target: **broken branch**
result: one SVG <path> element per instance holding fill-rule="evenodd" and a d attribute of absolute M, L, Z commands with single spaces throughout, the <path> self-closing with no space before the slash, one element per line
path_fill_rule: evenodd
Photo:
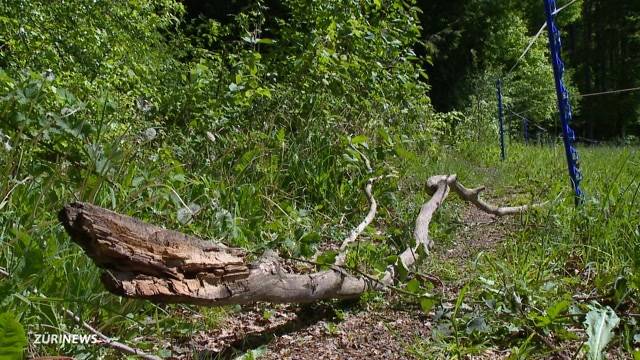
<path fill-rule="evenodd" d="M 161 358 L 153 355 L 148 354 L 143 351 L 139 349 L 133 348 L 112 339 L 100 332 L 87 323 L 83 321 L 76 315 L 68 309 L 64 309 L 66 314 L 79 324 L 84 328 L 101 339 L 104 343 L 103 344 L 120 352 L 128 354 L 135 355 L 147 360 L 162 360 Z"/>
<path fill-rule="evenodd" d="M 360 273 L 353 275 L 335 267 L 325 271 L 306 274 L 289 273 L 281 264 L 280 257 L 269 251 L 256 262 L 249 263 L 243 250 L 200 239 L 156 226 L 85 203 L 75 203 L 65 206 L 59 216 L 72 240 L 79 244 L 97 265 L 105 269 L 102 280 L 109 291 L 122 296 L 161 302 L 186 303 L 210 306 L 252 303 L 258 301 L 277 303 L 302 303 L 328 299 L 341 299 L 354 298 L 369 290 L 380 290 L 382 285 L 391 286 L 396 282 L 398 267 L 410 269 L 419 261 L 421 254 L 427 253 L 433 244 L 429 237 L 429 226 L 434 214 L 447 197 L 451 188 L 465 200 L 473 203 L 481 209 L 498 216 L 507 215 L 526 211 L 529 207 L 501 208 L 489 205 L 478 198 L 481 189 L 470 190 L 459 184 L 455 175 L 430 177 L 427 184 L 432 196 L 421 208 L 413 232 L 415 243 L 408 246 L 399 256 L 395 265 L 390 265 L 379 279 Z M 365 219 L 343 242 L 341 249 L 345 250 L 374 219 L 377 205 L 372 195 L 373 179 L 365 187 L 370 203 L 370 209 Z M 343 257 L 335 263 L 345 262 Z"/>
<path fill-rule="evenodd" d="M 367 214 L 361 223 L 351 231 L 349 235 L 343 242 L 340 248 L 340 252 L 336 258 L 335 265 L 339 266 L 344 265 L 345 261 L 346 261 L 347 249 L 350 244 L 356 241 L 358 237 L 374 219 L 377 211 L 377 203 L 372 191 L 374 182 L 381 180 L 385 176 L 377 176 L 379 177 L 369 178 L 365 187 L 365 192 L 370 206 Z"/>

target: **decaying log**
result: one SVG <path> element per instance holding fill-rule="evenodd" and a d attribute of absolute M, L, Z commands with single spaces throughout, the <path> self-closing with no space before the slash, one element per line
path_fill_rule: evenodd
<path fill-rule="evenodd" d="M 102 280 L 108 290 L 118 295 L 160 302 L 185 303 L 213 306 L 229 304 L 243 304 L 261 301 L 276 303 L 302 303 L 328 299 L 354 298 L 369 290 L 378 290 L 395 282 L 398 265 L 410 270 L 418 261 L 421 253 L 427 253 L 432 245 L 428 231 L 429 224 L 434 214 L 452 189 L 465 200 L 470 201 L 483 210 L 499 216 L 524 212 L 528 207 L 501 208 L 490 205 L 479 199 L 480 189 L 468 190 L 458 182 L 455 175 L 430 177 L 427 187 L 432 196 L 422 207 L 416 221 L 414 232 L 415 242 L 399 255 L 399 261 L 376 279 L 369 276 L 352 275 L 337 265 L 328 270 L 309 274 L 288 273 L 283 267 L 278 256 L 272 251 L 250 264 L 243 250 L 207 241 L 156 226 L 85 203 L 73 203 L 66 206 L 60 211 L 59 217 L 72 240 L 79 244 L 97 265 L 105 269 Z M 372 222 L 376 212 L 376 203 L 372 193 L 373 180 L 365 187 L 371 207 L 365 219 L 343 243 L 342 251 Z"/>
<path fill-rule="evenodd" d="M 342 271 L 329 270 L 312 274 L 291 274 L 284 271 L 276 256 L 271 253 L 252 264 L 248 264 L 243 251 L 144 223 L 138 220 L 87 203 L 72 203 L 62 208 L 59 217 L 72 239 L 81 246 L 97 265 L 107 270 L 102 274 L 102 280 L 109 291 L 122 296 L 146 299 L 158 302 L 189 303 L 213 306 L 229 304 L 240 304 L 264 301 L 279 303 L 302 303 L 331 298 L 352 298 L 375 286 L 370 280 L 352 276 Z"/>
<path fill-rule="evenodd" d="M 202 279 L 209 282 L 218 282 L 246 278 L 249 274 L 244 258 L 244 252 L 239 249 L 230 248 L 220 244 L 204 241 L 194 237 L 174 231 L 165 229 L 85 203 L 73 203 L 64 207 L 58 216 L 75 242 L 79 244 L 98 266 L 120 272 L 129 272 L 180 280 L 189 279 Z"/>

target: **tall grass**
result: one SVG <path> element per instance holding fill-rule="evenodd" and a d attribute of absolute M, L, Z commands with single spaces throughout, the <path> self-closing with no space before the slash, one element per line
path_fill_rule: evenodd
<path fill-rule="evenodd" d="M 540 147 L 511 144 L 507 161 L 501 163 L 495 148 L 468 144 L 458 155 L 441 165 L 441 172 L 458 172 L 461 178 L 488 185 L 489 197 L 500 203 L 528 203 L 549 201 L 545 207 L 524 214 L 509 225 L 506 239 L 495 250 L 474 254 L 465 268 L 456 274 L 472 288 L 470 304 L 474 304 L 466 315 L 467 326 L 480 323 L 487 326 L 463 328 L 463 341 L 458 337 L 444 335 L 444 340 L 421 342 L 416 351 L 420 353 L 424 346 L 445 349 L 462 346 L 465 353 L 479 353 L 488 348 L 509 348 L 513 358 L 530 357 L 546 358 L 559 349 L 568 348 L 575 354 L 585 339 L 580 331 L 585 314 L 595 307 L 611 307 L 622 319 L 611 351 L 620 355 L 634 356 L 639 328 L 635 319 L 640 308 L 640 220 L 639 194 L 640 184 L 640 153 L 636 147 L 585 147 L 580 149 L 582 169 L 585 177 L 583 187 L 586 194 L 584 205 L 575 208 L 562 145 Z M 550 348 L 541 338 L 553 339 L 558 349 Z M 438 269 L 439 264 L 430 264 L 427 269 Z"/>

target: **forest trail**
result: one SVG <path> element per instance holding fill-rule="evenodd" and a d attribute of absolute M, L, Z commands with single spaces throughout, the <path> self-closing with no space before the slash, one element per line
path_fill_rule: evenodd
<path fill-rule="evenodd" d="M 392 295 L 387 303 L 380 304 L 354 305 L 338 314 L 328 305 L 313 305 L 306 307 L 291 305 L 276 305 L 260 304 L 228 317 L 221 326 L 210 332 L 197 334 L 184 347 L 203 353 L 214 355 L 213 358 L 232 358 L 237 350 L 248 351 L 262 346 L 260 359 L 402 359 L 420 358 L 419 350 L 411 347 L 419 341 L 431 338 L 432 316 L 427 316 L 414 304 L 410 304 Z M 473 272 L 468 270 L 480 251 L 492 251 L 507 235 L 511 220 L 492 216 L 479 210 L 472 205 L 466 204 L 460 218 L 461 224 L 456 231 L 454 244 L 448 245 L 436 242 L 428 268 L 451 268 L 455 273 L 446 276 L 456 280 L 444 280 L 444 299 L 455 299 L 461 287 L 466 283 Z M 503 358 L 499 354 L 488 352 L 480 359 Z"/>

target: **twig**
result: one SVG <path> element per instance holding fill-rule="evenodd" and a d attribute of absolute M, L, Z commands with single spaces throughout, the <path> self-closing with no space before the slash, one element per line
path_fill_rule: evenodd
<path fill-rule="evenodd" d="M 623 313 L 622 316 L 626 316 L 636 318 L 640 318 L 640 314 L 636 313 Z"/>
<path fill-rule="evenodd" d="M 571 358 L 566 355 L 562 353 L 561 352 L 550 339 L 545 336 L 541 334 L 533 328 L 529 326 L 525 326 L 525 329 L 526 328 L 534 334 L 548 347 L 561 358 L 565 360 L 569 360 Z"/>
<path fill-rule="evenodd" d="M 584 301 L 601 300 L 609 298 L 609 296 L 605 295 L 600 295 L 596 294 L 594 295 L 583 296 L 579 296 L 577 295 L 572 297 L 573 300 L 580 301 Z"/>
<path fill-rule="evenodd" d="M 369 173 L 373 173 L 373 169 L 370 161 L 366 155 L 358 149 L 355 146 L 351 145 L 351 148 L 355 151 L 360 154 L 360 155 L 363 159 L 368 172 Z"/>
<path fill-rule="evenodd" d="M 129 354 L 138 356 L 144 359 L 151 360 L 163 360 L 160 357 L 153 355 L 148 354 L 141 350 L 130 347 L 122 343 L 113 340 L 107 336 L 97 330 L 87 323 L 83 321 L 76 315 L 68 309 L 64 309 L 65 313 L 70 317 L 80 324 L 87 330 L 97 336 L 104 341 L 104 345 L 105 345 L 121 352 Z"/>
<path fill-rule="evenodd" d="M 440 278 L 435 275 L 431 274 L 425 274 L 413 271 L 410 271 L 410 273 L 424 281 L 428 281 L 438 287 L 444 288 L 445 286 L 443 282 Z"/>
<path fill-rule="evenodd" d="M 585 341 L 582 341 L 580 345 L 575 351 L 572 356 L 571 359 L 577 359 L 579 354 L 581 350 L 584 346 L 585 345 Z"/>
<path fill-rule="evenodd" d="M 0 209 L 4 208 L 5 203 L 9 198 L 14 190 L 19 186 L 24 184 L 33 179 L 31 176 L 28 176 L 22 180 L 16 181 L 13 187 L 10 189 L 8 191 L 1 201 L 0 202 Z"/>
<path fill-rule="evenodd" d="M 374 219 L 377 211 L 377 203 L 372 192 L 374 182 L 384 178 L 384 176 L 377 176 L 379 177 L 369 178 L 365 187 L 365 192 L 369 202 L 369 211 L 361 223 L 355 228 L 351 232 L 347 238 L 345 239 L 340 247 L 340 252 L 336 258 L 335 265 L 339 266 L 344 264 L 346 260 L 347 250 L 348 245 L 356 241 L 359 235 L 364 231 L 367 226 L 369 226 Z"/>

